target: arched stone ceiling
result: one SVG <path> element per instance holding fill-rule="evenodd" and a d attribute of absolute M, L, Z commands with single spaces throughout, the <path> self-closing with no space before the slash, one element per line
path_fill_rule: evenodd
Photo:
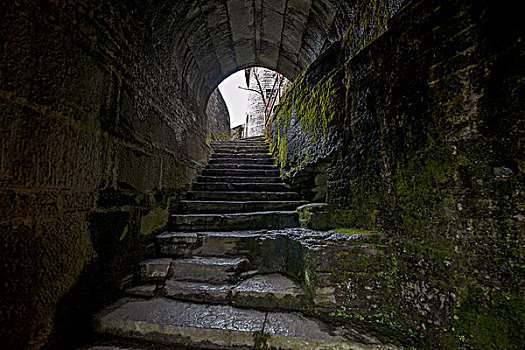
<path fill-rule="evenodd" d="M 263 66 L 277 71 L 291 78 L 311 63 L 326 45 L 341 38 L 348 27 L 351 9 L 359 0 L 193 0 L 163 1 L 157 0 L 152 20 L 153 37 L 159 42 L 163 42 L 167 50 L 172 50 L 187 82 L 198 95 L 207 96 L 226 77 L 240 69 L 252 66 Z"/>

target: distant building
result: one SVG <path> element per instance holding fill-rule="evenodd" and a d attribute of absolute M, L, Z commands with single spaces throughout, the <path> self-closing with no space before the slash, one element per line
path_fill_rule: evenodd
<path fill-rule="evenodd" d="M 264 134 L 265 123 L 273 114 L 273 110 L 278 103 L 286 86 L 289 82 L 284 76 L 274 71 L 265 68 L 257 67 L 245 69 L 247 84 L 250 91 L 248 98 L 248 109 L 246 115 L 246 120 L 244 130 L 245 137 L 258 136 Z"/>
<path fill-rule="evenodd" d="M 244 138 L 244 125 L 242 124 L 231 129 L 231 135 L 232 139 L 235 139 Z"/>

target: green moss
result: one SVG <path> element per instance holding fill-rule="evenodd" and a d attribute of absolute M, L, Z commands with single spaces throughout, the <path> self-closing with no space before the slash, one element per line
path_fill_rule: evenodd
<path fill-rule="evenodd" d="M 458 164 L 450 156 L 450 149 L 444 145 L 437 147 L 430 147 L 404 162 L 399 164 L 393 176 L 396 192 L 397 204 L 399 208 L 399 213 L 405 233 L 410 236 L 421 238 L 428 230 L 430 226 L 434 232 L 442 228 L 445 232 L 447 223 L 445 213 L 447 207 L 454 206 L 455 201 L 446 191 L 451 188 L 451 183 L 458 168 Z M 434 237 L 434 245 L 447 247 L 451 244 L 446 238 Z M 427 156 L 432 153 L 432 157 Z"/>
<path fill-rule="evenodd" d="M 140 235 L 149 235 L 159 231 L 166 227 L 168 221 L 169 213 L 168 208 L 156 207 L 151 210 L 144 216 L 141 218 L 140 227 Z"/>
<path fill-rule="evenodd" d="M 360 3 L 359 8 L 354 12 L 355 16 L 351 22 L 344 35 L 343 40 L 347 47 L 354 51 L 352 55 L 356 55 L 361 50 L 372 42 L 380 35 L 388 29 L 388 21 L 392 14 L 388 6 L 388 2 L 383 0 L 372 0 Z"/>
<path fill-rule="evenodd" d="M 342 228 L 337 228 L 339 229 L 335 229 L 335 232 L 347 235 L 364 235 L 377 234 L 377 231 L 368 231 L 356 229 Z"/>
<path fill-rule="evenodd" d="M 466 288 L 459 298 L 454 313 L 451 331 L 443 337 L 443 342 L 450 348 L 502 349 L 519 349 L 521 345 L 525 343 L 525 336 L 523 332 L 525 325 L 525 303 L 524 296 L 507 291 L 476 287 Z"/>
<path fill-rule="evenodd" d="M 287 167 L 288 159 L 287 131 L 293 116 L 297 121 L 302 129 L 308 136 L 310 143 L 317 142 L 319 138 L 325 138 L 329 129 L 329 125 L 335 114 L 336 107 L 335 104 L 333 82 L 331 77 L 323 80 L 314 86 L 309 86 L 305 81 L 305 77 L 303 74 L 294 84 L 285 96 L 278 106 L 275 118 L 275 124 L 277 136 L 274 145 L 271 146 L 272 153 L 277 157 L 276 162 L 282 168 Z M 300 158 L 295 170 L 296 171 L 308 161 L 308 153 L 299 155 Z"/>

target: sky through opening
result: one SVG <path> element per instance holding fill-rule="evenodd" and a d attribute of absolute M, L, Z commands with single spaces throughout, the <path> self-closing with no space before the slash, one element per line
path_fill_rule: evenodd
<path fill-rule="evenodd" d="M 244 70 L 243 69 L 231 75 L 219 84 L 219 89 L 226 103 L 230 117 L 230 124 L 231 128 L 235 127 L 245 122 L 248 100 L 248 91 L 241 89 L 238 87 L 247 88 Z"/>

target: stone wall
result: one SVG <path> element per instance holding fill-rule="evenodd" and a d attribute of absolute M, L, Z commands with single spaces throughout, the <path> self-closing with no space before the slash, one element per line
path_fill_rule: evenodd
<path fill-rule="evenodd" d="M 177 70 L 176 56 L 165 53 L 152 33 L 141 4 L 104 1 L 35 2 L 31 1 L 2 2 L 0 13 L 1 66 L 0 71 L 0 258 L 2 288 L 0 308 L 0 347 L 12 349 L 40 348 L 42 344 L 60 341 L 62 336 L 77 337 L 76 331 L 86 332 L 90 314 L 100 303 L 112 298 L 121 279 L 145 251 L 145 238 L 163 228 L 167 221 L 170 204 L 176 202 L 208 156 L 205 108 L 196 103 L 193 93 Z"/>
<path fill-rule="evenodd" d="M 272 130 L 274 152 L 284 171 L 304 190 L 306 180 L 324 175 L 325 199 L 334 206 L 331 214 L 334 225 L 382 230 L 394 249 L 395 262 L 389 274 L 388 302 L 379 305 L 376 316 L 351 314 L 345 316 L 387 323 L 394 329 L 403 329 L 419 348 L 495 348 L 518 349 L 524 341 L 522 331 L 525 312 L 523 298 L 524 181 L 523 122 L 523 28 L 520 16 L 502 4 L 486 1 L 475 2 L 427 0 L 407 3 L 388 24 L 388 29 L 359 50 L 350 49 L 359 37 L 331 46 L 296 83 L 281 106 Z M 515 177 L 497 178 L 505 166 L 514 170 Z"/>
<path fill-rule="evenodd" d="M 209 98 L 206 109 L 206 113 L 208 120 L 208 140 L 225 139 L 230 139 L 230 122 L 229 113 L 225 102 L 221 93 L 217 87 Z"/>
<path fill-rule="evenodd" d="M 289 81 L 284 77 L 279 81 L 277 77 L 278 73 L 269 69 L 259 67 L 255 67 L 250 69 L 249 81 L 248 88 L 257 91 L 251 91 L 248 96 L 248 108 L 246 114 L 246 122 L 245 127 L 246 133 L 246 137 L 259 136 L 264 135 L 265 123 L 265 113 L 271 117 L 270 109 L 274 107 L 278 104 L 280 94 Z M 264 93 L 264 101 L 261 94 Z"/>

